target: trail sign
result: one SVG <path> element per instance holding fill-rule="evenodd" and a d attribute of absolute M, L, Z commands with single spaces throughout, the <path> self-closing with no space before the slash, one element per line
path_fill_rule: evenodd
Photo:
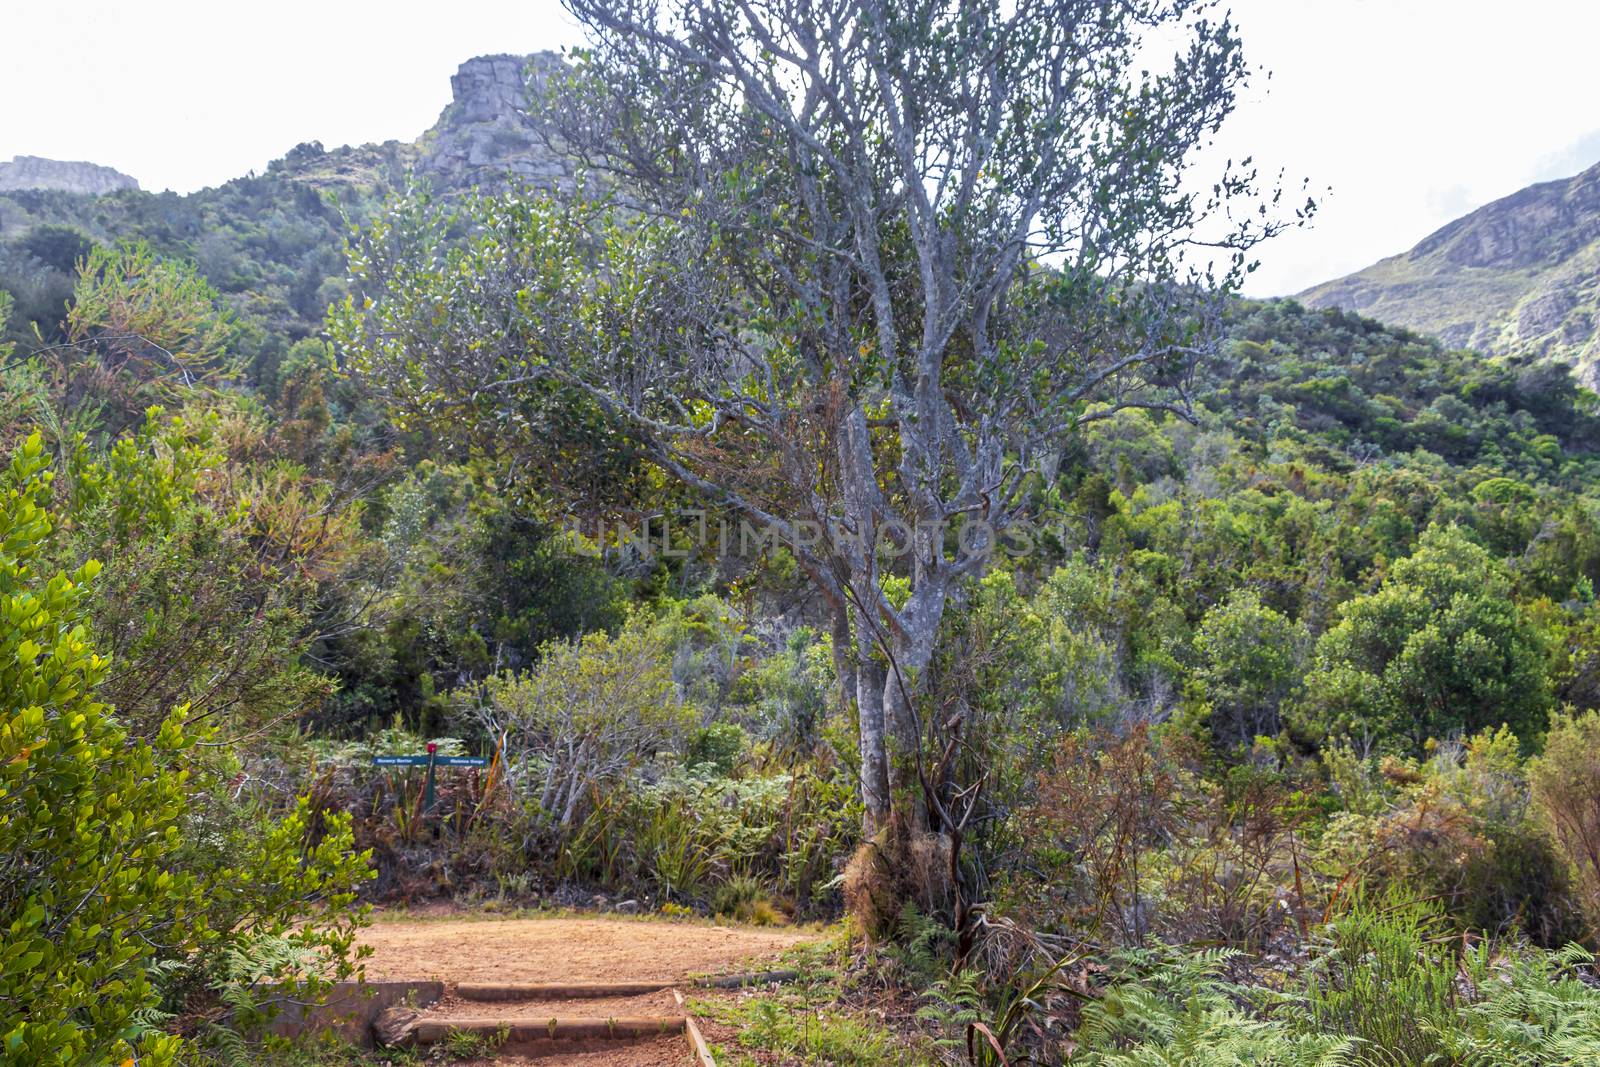
<path fill-rule="evenodd" d="M 425 766 L 432 765 L 448 767 L 485 767 L 491 761 L 486 757 L 452 756 L 443 756 L 435 754 L 413 755 L 384 755 L 374 756 L 372 762 L 376 766 Z"/>
<path fill-rule="evenodd" d="M 440 765 L 451 767 L 480 767 L 488 765 L 489 759 L 482 757 L 450 756 L 438 756 L 436 743 L 430 742 L 424 755 L 385 755 L 373 757 L 373 765 L 378 766 L 424 766 L 428 768 L 424 810 L 431 810 L 435 801 L 435 768 Z"/>
<path fill-rule="evenodd" d="M 373 766 L 427 766 L 431 764 L 446 767 L 485 767 L 490 761 L 485 757 L 441 756 L 431 757 L 427 755 L 405 755 L 401 756 L 373 756 Z"/>

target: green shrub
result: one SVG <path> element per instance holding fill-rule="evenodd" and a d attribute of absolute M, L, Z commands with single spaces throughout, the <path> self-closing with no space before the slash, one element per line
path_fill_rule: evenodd
<path fill-rule="evenodd" d="M 745 731 L 735 723 L 723 722 L 714 722 L 692 733 L 684 761 L 689 766 L 709 765 L 720 775 L 726 776 L 732 773 L 748 742 Z"/>
<path fill-rule="evenodd" d="M 739 1048 L 766 1051 L 760 1062 L 768 1062 L 774 1053 L 781 1062 L 820 1067 L 909 1067 L 929 1062 L 878 1020 L 859 1016 L 854 1011 L 803 988 L 791 987 L 789 991 L 734 1000 L 722 998 L 691 1002 L 690 1009 L 698 1015 L 736 1029 Z M 757 1061 L 740 1059 L 719 1049 L 715 1053 L 717 1061 L 740 1064 Z M 828 987 L 819 987 L 816 993 L 825 993 Z"/>
<path fill-rule="evenodd" d="M 1600 927 L 1600 712 L 1592 711 L 1553 716 L 1542 756 L 1530 762 L 1529 773 L 1535 800 L 1559 841 L 1564 858 L 1578 883 L 1591 926 Z"/>
<path fill-rule="evenodd" d="M 631 621 L 616 637 L 597 630 L 576 641 L 547 643 L 535 668 L 523 674 L 508 673 L 489 679 L 478 715 L 486 734 L 505 737 L 513 784 L 538 800 L 539 807 L 564 831 L 578 827 L 590 814 L 597 798 L 626 779 L 661 749 L 668 748 L 690 721 L 691 711 L 681 703 L 674 688 L 664 635 L 641 616 Z"/>
<path fill-rule="evenodd" d="M 1311 1017 L 1321 1031 L 1351 1035 L 1361 1040 L 1361 1062 L 1377 1065 L 1433 1063 L 1444 1057 L 1444 1036 L 1454 1020 L 1456 963 L 1451 935 L 1436 910 L 1423 904 L 1392 901 L 1384 908 L 1362 902 L 1329 927 L 1330 943 L 1308 980 L 1307 993 Z"/>
<path fill-rule="evenodd" d="M 239 804 L 223 786 L 234 769 L 227 756 L 200 756 L 196 746 L 208 734 L 186 728 L 187 706 L 178 707 L 144 738 L 132 737 L 109 706 L 94 698 L 109 665 L 90 648 L 87 585 L 100 569 L 93 561 L 45 581 L 40 563 L 48 558 L 53 524 L 44 506 L 49 477 L 41 438 L 34 434 L 0 475 L 0 737 L 0 994 L 0 1046 L 6 1063 L 95 1064 L 136 1056 L 142 1064 L 169 1063 L 181 1044 L 166 1028 L 237 1046 L 235 1030 L 267 1019 L 284 1000 L 314 1001 L 331 980 L 351 976 L 353 939 L 364 913 L 350 908 L 356 888 L 367 875 L 366 857 L 353 852 L 349 815 L 320 817 L 303 798 L 287 815 Z"/>
<path fill-rule="evenodd" d="M 1263 1018 L 1244 1009 L 1249 992 L 1222 979 L 1221 972 L 1232 956 L 1224 950 L 1188 957 L 1161 951 L 1142 954 L 1143 974 L 1111 985 L 1102 997 L 1084 1006 L 1081 1025 L 1073 1037 L 1079 1046 L 1066 1063 L 1084 1067 L 1230 1067 L 1248 1065 L 1273 1065 L 1277 1067 L 1330 1067 L 1351 1062 L 1355 1043 L 1342 1035 L 1307 1032 L 1285 1020 Z"/>
<path fill-rule="evenodd" d="M 49 478 L 42 442 L 35 434 L 18 451 L 0 480 L 0 714 L 0 944 L 0 1046 L 7 1062 L 45 1064 L 101 1063 L 136 1053 L 147 1063 L 170 1063 L 177 1041 L 151 1031 L 145 1023 L 159 996 L 149 973 L 159 944 L 185 940 L 202 909 L 194 877 L 168 870 L 181 845 L 180 829 L 185 809 L 184 775 L 167 767 L 188 745 L 181 712 L 172 714 L 151 743 L 130 742 L 105 705 L 91 695 L 109 667 L 88 645 L 80 603 L 98 564 L 46 579 L 31 569 L 52 530 L 43 503 Z"/>
<path fill-rule="evenodd" d="M 759 879 L 748 875 L 734 875 L 714 889 L 711 896 L 710 911 L 714 916 L 725 917 L 737 922 L 760 926 L 776 925 L 784 922 L 784 916 L 768 896 L 765 888 Z"/>
<path fill-rule="evenodd" d="M 1428 739 L 1458 736 L 1505 724 L 1527 745 L 1543 726 L 1551 701 L 1550 657 L 1545 634 L 1513 599 L 1509 572 L 1460 528 L 1436 525 L 1424 534 L 1414 555 L 1394 563 L 1379 590 L 1341 605 L 1339 622 L 1318 639 L 1315 665 L 1306 678 L 1306 695 L 1301 722 L 1308 732 L 1334 738 L 1372 735 L 1382 749 L 1419 754 Z"/>
<path fill-rule="evenodd" d="M 1261 603 L 1255 591 L 1242 590 L 1206 613 L 1193 640 L 1198 661 L 1193 673 L 1196 687 L 1210 709 L 1208 723 L 1213 740 L 1226 749 L 1246 747 L 1258 736 L 1275 736 L 1281 728 L 1279 710 L 1303 675 L 1302 661 L 1306 642 L 1303 630 L 1279 613 Z"/>

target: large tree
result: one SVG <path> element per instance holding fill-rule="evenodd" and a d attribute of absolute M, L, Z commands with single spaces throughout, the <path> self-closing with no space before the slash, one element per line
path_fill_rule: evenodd
<path fill-rule="evenodd" d="M 1378 590 L 1341 605 L 1339 621 L 1319 638 L 1300 715 L 1310 731 L 1344 739 L 1364 749 L 1393 747 L 1416 756 L 1424 752 L 1427 743 L 1506 725 L 1528 744 L 1543 730 L 1552 702 L 1548 638 L 1513 598 L 1508 570 L 1459 528 L 1434 526 L 1425 532 L 1412 556 L 1394 562 Z"/>
<path fill-rule="evenodd" d="M 948 604 L 1017 532 L 1076 426 L 1132 405 L 1187 412 L 1191 367 L 1215 349 L 1220 305 L 1247 269 L 1246 250 L 1278 228 L 1247 161 L 1200 182 L 1191 171 L 1249 76 L 1233 26 L 1197 0 L 1075 0 L 882 3 L 871 0 L 568 0 L 591 36 L 568 78 L 535 104 L 556 146 L 584 161 L 617 210 L 547 204 L 475 201 L 457 217 L 425 205 L 400 205 L 357 248 L 353 263 L 370 304 L 351 303 L 335 325 L 354 366 L 405 418 L 480 432 L 477 442 L 549 450 L 561 437 L 552 397 L 576 398 L 650 462 L 709 500 L 774 531 L 831 607 L 841 675 L 857 706 L 867 833 L 959 833 L 954 792 L 924 758 L 918 696 Z"/>

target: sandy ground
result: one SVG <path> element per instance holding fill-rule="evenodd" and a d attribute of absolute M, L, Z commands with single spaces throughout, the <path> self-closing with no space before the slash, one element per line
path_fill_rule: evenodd
<path fill-rule="evenodd" d="M 644 1042 L 607 1048 L 567 1049 L 552 1047 L 546 1050 L 506 1051 L 493 1060 L 456 1061 L 457 1067 L 692 1067 L 695 1061 L 681 1035 Z"/>
<path fill-rule="evenodd" d="M 425 919 L 379 916 L 360 938 L 375 951 L 366 961 L 368 979 L 442 980 L 448 982 L 675 981 L 692 974 L 762 967 L 784 949 L 815 939 L 815 933 L 777 928 L 730 927 L 645 920 L 561 917 L 499 920 Z"/>
<path fill-rule="evenodd" d="M 670 990 L 634 996 L 590 997 L 570 999 L 475 1001 L 449 995 L 428 1007 L 426 1014 L 431 1018 L 495 1018 L 506 1019 L 529 1018 L 598 1018 L 677 1017 L 683 1014 Z"/>

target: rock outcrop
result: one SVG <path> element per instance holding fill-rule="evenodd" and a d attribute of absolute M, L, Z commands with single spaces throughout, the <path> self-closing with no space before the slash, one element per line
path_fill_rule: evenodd
<path fill-rule="evenodd" d="M 549 77 L 565 68 L 558 54 L 543 51 L 530 56 L 498 55 L 476 57 L 463 63 L 451 80 L 453 98 L 433 128 L 417 141 L 421 156 L 416 170 L 440 192 L 454 192 L 476 187 L 495 192 L 514 186 L 563 189 L 570 187 L 572 170 L 567 160 L 549 147 L 538 124 L 528 111 L 530 94 L 543 91 Z"/>
<path fill-rule="evenodd" d="M 415 144 L 390 140 L 379 144 L 347 145 L 328 150 L 318 141 L 304 142 L 294 147 L 283 157 L 268 164 L 266 175 L 285 179 L 320 190 L 337 192 L 349 189 L 399 188 L 417 165 L 418 153 Z"/>
<path fill-rule="evenodd" d="M 1443 227 L 1411 249 L 1351 275 L 1307 290 L 1300 298 L 1313 307 L 1335 306 L 1436 335 L 1447 344 L 1476 347 L 1496 354 L 1528 352 L 1576 365 L 1588 385 L 1600 381 L 1600 164 L 1570 179 L 1536 184 L 1486 206 Z"/>
<path fill-rule="evenodd" d="M 7 162 L 0 162 L 0 192 L 31 190 L 53 190 L 92 195 L 99 195 L 124 190 L 137 190 L 140 186 L 135 179 L 112 168 L 86 162 L 60 161 L 34 156 L 18 156 Z"/>

